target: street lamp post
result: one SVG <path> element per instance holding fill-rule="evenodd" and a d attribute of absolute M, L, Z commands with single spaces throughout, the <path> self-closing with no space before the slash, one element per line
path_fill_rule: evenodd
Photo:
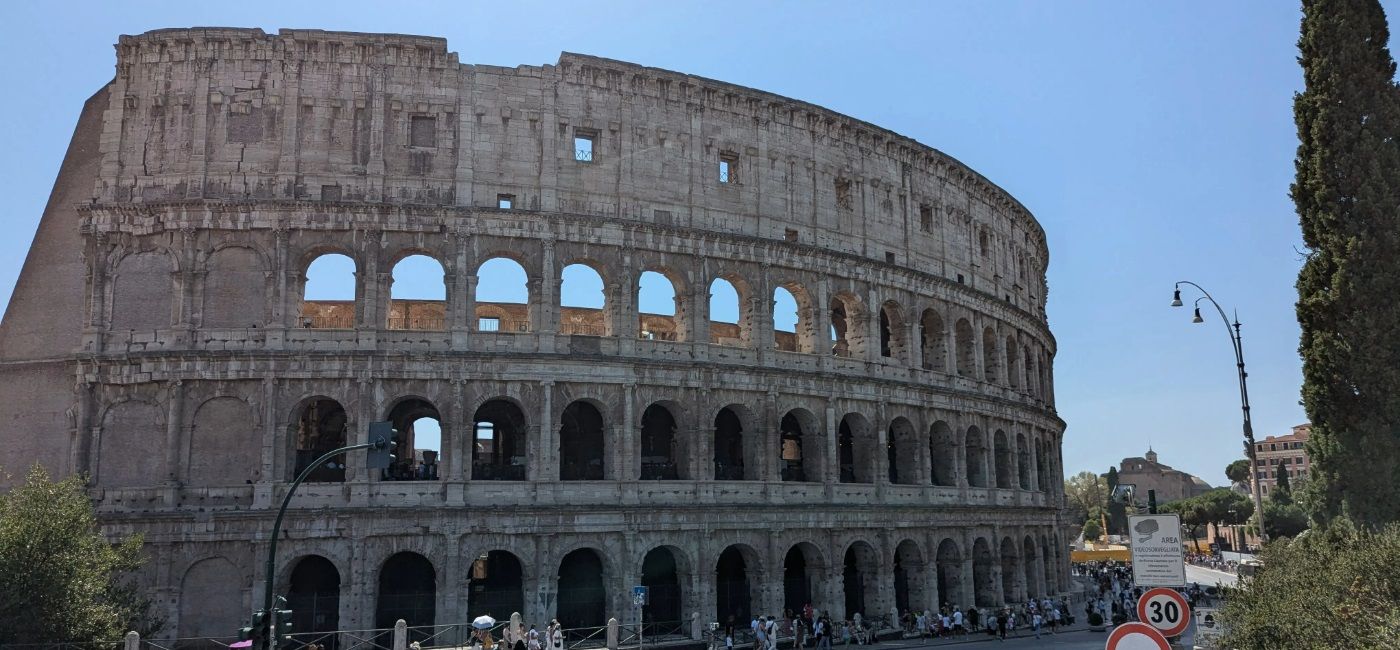
<path fill-rule="evenodd" d="M 1197 284 L 1187 281 L 1178 281 L 1174 287 L 1174 296 L 1170 306 L 1177 307 L 1183 306 L 1180 285 L 1187 285 L 1201 292 L 1202 297 L 1195 300 L 1192 323 L 1204 323 L 1199 306 L 1202 300 L 1209 301 L 1216 309 L 1226 327 L 1235 354 L 1241 402 L 1246 455 L 1250 464 L 1250 483 L 1261 543 L 1267 541 L 1264 520 L 1263 506 L 1259 482 L 1257 478 L 1257 458 L 1247 388 L 1247 376 L 1242 348 L 1241 325 L 1236 317 L 1232 323 L 1216 300 L 1203 288 Z"/>

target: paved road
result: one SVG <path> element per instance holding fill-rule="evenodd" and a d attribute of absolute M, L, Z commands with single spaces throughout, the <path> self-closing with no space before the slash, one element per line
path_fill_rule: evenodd
<path fill-rule="evenodd" d="M 1219 583 L 1231 587 L 1235 586 L 1238 580 L 1235 574 L 1215 570 L 1188 564 L 1186 564 L 1186 581 L 1199 583 L 1202 587 L 1213 586 Z"/>
<path fill-rule="evenodd" d="M 956 648 L 973 647 L 979 648 L 1017 650 L 1040 648 L 1053 648 L 1057 650 L 1102 650 L 1106 642 L 1106 633 L 1100 632 L 1096 633 L 1081 629 L 1056 634 L 1044 633 L 1039 640 L 1031 636 L 1018 636 L 1002 642 L 983 634 L 970 635 L 952 642 L 942 641 L 934 643 L 911 640 L 903 641 L 883 641 L 867 648 L 871 650 L 914 650 L 920 648 L 928 649 L 950 647 Z M 866 650 L 867 646 L 852 645 L 851 650 Z M 841 646 L 837 643 L 833 650 L 840 650 Z"/>

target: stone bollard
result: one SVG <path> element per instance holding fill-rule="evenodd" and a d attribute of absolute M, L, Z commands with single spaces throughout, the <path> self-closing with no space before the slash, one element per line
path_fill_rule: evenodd
<path fill-rule="evenodd" d="M 140 635 L 134 631 L 129 631 L 124 638 L 124 650 L 140 650 Z"/>
<path fill-rule="evenodd" d="M 406 620 L 400 619 L 396 621 L 394 628 L 392 650 L 406 650 L 407 646 L 407 639 Z"/>
<path fill-rule="evenodd" d="M 616 618 L 610 618 L 607 624 L 606 641 L 607 648 L 610 650 L 617 650 L 619 646 L 619 624 Z"/>
<path fill-rule="evenodd" d="M 703 635 L 699 612 L 693 612 L 691 616 L 691 631 L 690 635 L 692 640 L 701 640 Z"/>

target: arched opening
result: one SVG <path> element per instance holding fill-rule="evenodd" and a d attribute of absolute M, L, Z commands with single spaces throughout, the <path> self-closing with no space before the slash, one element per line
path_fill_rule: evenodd
<path fill-rule="evenodd" d="M 984 380 L 989 383 L 994 383 L 998 381 L 1001 364 L 1000 356 L 998 352 L 996 332 L 988 326 L 983 333 L 983 340 Z"/>
<path fill-rule="evenodd" d="M 497 480 L 526 481 L 527 424 L 524 414 L 515 403 L 504 399 L 492 399 L 482 404 L 473 414 L 472 480 Z"/>
<path fill-rule="evenodd" d="M 795 409 L 786 413 L 780 422 L 780 446 L 781 472 L 783 481 L 809 482 L 822 482 L 821 449 L 822 442 L 818 434 L 819 430 L 816 419 L 808 412 L 799 409 Z"/>
<path fill-rule="evenodd" d="M 524 612 L 523 567 L 518 558 L 511 552 L 496 550 L 481 554 L 472 562 L 468 590 L 468 612 L 471 618 L 483 615 L 488 615 L 499 620 L 507 620 L 514 612 Z"/>
<path fill-rule="evenodd" d="M 475 297 L 476 305 L 475 309 L 476 329 L 481 332 L 522 333 L 530 331 L 530 301 L 528 277 L 524 268 L 517 261 L 504 257 L 497 257 L 486 260 L 478 267 Z"/>
<path fill-rule="evenodd" d="M 660 404 L 651 404 L 643 413 L 641 424 L 641 480 L 676 480 L 680 478 L 677 460 L 680 456 L 677 452 L 676 422 L 670 411 Z"/>
<path fill-rule="evenodd" d="M 393 628 L 397 620 L 404 619 L 410 627 L 435 625 L 436 574 L 432 564 L 423 556 L 413 552 L 401 552 L 393 555 L 381 566 L 378 583 L 379 587 L 375 619 L 376 629 Z M 410 641 L 426 640 L 428 632 L 420 630 L 410 635 Z"/>
<path fill-rule="evenodd" d="M 589 264 L 575 263 L 562 268 L 559 293 L 560 309 L 559 333 L 569 335 L 607 336 L 612 334 L 611 316 L 608 309 L 604 282 L 599 272 Z"/>
<path fill-rule="evenodd" d="M 426 255 L 410 255 L 397 262 L 391 271 L 390 299 L 387 328 L 393 330 L 446 330 L 446 290 L 444 269 L 439 261 Z"/>
<path fill-rule="evenodd" d="M 1040 556 L 1042 559 L 1043 579 L 1044 588 L 1048 595 L 1053 595 L 1060 592 L 1057 576 L 1058 556 L 1052 554 L 1050 545 L 1046 537 L 1042 535 L 1040 539 Z"/>
<path fill-rule="evenodd" d="M 1023 541 L 1022 553 L 1021 557 L 1025 576 L 1026 598 L 1039 598 L 1043 596 L 1039 581 L 1040 571 L 1037 565 L 1038 557 L 1037 549 L 1034 541 L 1030 536 L 1026 536 Z"/>
<path fill-rule="evenodd" d="M 860 359 L 865 358 L 865 335 L 863 331 L 865 321 L 863 309 L 858 299 L 849 294 L 838 294 L 832 298 L 829 308 L 831 316 L 832 355 Z"/>
<path fill-rule="evenodd" d="M 1020 596 L 1017 583 L 1022 577 L 1021 561 L 1017 551 L 1016 544 L 1008 537 L 1003 539 L 1000 546 L 1001 574 L 1002 579 L 1001 590 L 1002 602 L 1007 603 L 1017 602 L 1023 600 Z"/>
<path fill-rule="evenodd" d="M 287 598 L 288 606 L 293 612 L 293 629 L 297 632 L 331 632 L 339 629 L 339 613 L 341 578 L 334 564 L 324 557 L 313 555 L 302 558 L 297 562 L 291 573 Z"/>
<path fill-rule="evenodd" d="M 353 329 L 356 324 L 357 271 L 355 262 L 348 256 L 334 253 L 318 256 L 308 265 L 303 278 L 303 297 L 299 312 L 298 326 L 304 328 L 331 329 Z"/>
<path fill-rule="evenodd" d="M 918 436 L 911 422 L 903 417 L 897 417 L 891 422 L 887 434 L 887 459 L 890 475 L 889 479 L 892 484 L 918 484 L 920 480 L 919 472 L 920 458 Z"/>
<path fill-rule="evenodd" d="M 936 558 L 936 581 L 941 607 L 956 606 L 962 597 L 962 558 L 956 543 L 951 539 L 944 539 L 939 545 Z"/>
<path fill-rule="evenodd" d="M 881 306 L 879 323 L 880 329 L 880 348 L 882 357 L 903 362 L 906 358 L 905 322 L 902 309 L 896 302 L 888 301 Z"/>
<path fill-rule="evenodd" d="M 708 307 L 710 335 L 710 342 L 714 344 L 736 346 L 749 345 L 751 327 L 746 327 L 751 321 L 745 293 L 740 291 L 737 285 L 725 278 L 715 278 L 709 288 L 709 302 Z"/>
<path fill-rule="evenodd" d="M 940 372 L 948 372 L 947 362 L 946 337 L 943 320 L 933 308 L 924 309 L 920 320 L 921 334 L 922 367 L 927 370 L 932 370 Z"/>
<path fill-rule="evenodd" d="M 966 473 L 968 484 L 973 487 L 989 487 L 987 460 L 987 451 L 982 433 L 976 426 L 970 426 L 967 431 L 965 438 Z"/>
<path fill-rule="evenodd" d="M 1019 378 L 1021 374 L 1020 361 L 1015 340 L 1013 336 L 1007 336 L 1005 342 L 1008 384 L 1013 389 L 1019 388 L 1020 383 Z"/>
<path fill-rule="evenodd" d="M 971 325 L 966 319 L 959 319 L 955 326 L 955 340 L 957 356 L 956 361 L 956 367 L 957 375 L 961 377 L 976 378 L 976 366 L 973 333 Z"/>
<path fill-rule="evenodd" d="M 604 460 L 606 456 L 603 415 L 592 404 L 582 401 L 576 401 L 569 404 L 563 412 L 559 437 L 560 451 L 560 480 L 604 480 L 606 467 Z"/>
<path fill-rule="evenodd" d="M 266 264 L 261 256 L 249 247 L 229 246 L 214 251 L 206 261 L 200 324 L 203 328 L 257 328 L 264 324 L 269 296 Z M 141 304 L 140 309 L 150 309 L 149 304 Z M 144 289 L 160 289 L 158 284 Z"/>
<path fill-rule="evenodd" d="M 838 434 L 838 450 L 840 466 L 840 483 L 873 483 L 875 475 L 875 443 L 873 429 L 864 417 L 855 413 L 851 413 L 842 418 Z"/>
<path fill-rule="evenodd" d="M 817 588 L 821 583 L 823 571 L 823 563 L 821 553 L 813 544 L 804 542 L 793 545 L 787 552 L 784 559 L 783 579 L 784 589 L 784 609 L 801 613 L 807 605 L 813 604 Z"/>
<path fill-rule="evenodd" d="M 751 605 L 752 595 L 748 574 L 749 564 L 744 552 L 738 546 L 729 546 L 721 554 L 716 564 L 716 616 L 718 621 L 733 621 L 737 624 L 750 620 L 753 614 Z"/>
<path fill-rule="evenodd" d="M 1045 440 L 1037 439 L 1035 447 L 1035 451 L 1036 455 L 1035 462 L 1037 470 L 1037 481 L 1039 491 L 1043 493 L 1049 492 L 1049 486 L 1052 479 L 1047 468 L 1047 456 L 1048 444 Z"/>
<path fill-rule="evenodd" d="M 1031 463 L 1030 451 L 1028 447 L 1026 438 L 1024 434 L 1018 433 L 1016 437 L 1018 483 L 1021 490 L 1031 490 L 1031 477 L 1030 473 Z"/>
<path fill-rule="evenodd" d="M 439 476 L 439 463 L 441 452 L 441 437 L 440 416 L 435 406 L 425 400 L 414 398 L 400 400 L 389 413 L 387 417 L 397 432 L 397 458 L 391 466 L 381 470 L 381 480 L 437 480 Z"/>
<path fill-rule="evenodd" d="M 900 613 L 909 612 L 921 612 L 930 606 L 929 599 L 925 593 L 924 564 L 921 551 L 913 540 L 904 540 L 896 548 L 893 571 L 896 608 Z"/>
<path fill-rule="evenodd" d="M 665 274 L 654 271 L 645 271 L 640 276 L 638 282 L 638 311 L 639 315 L 638 334 L 641 339 L 661 341 L 685 341 L 683 324 L 684 312 L 684 305 L 677 292 L 675 283 Z"/>
<path fill-rule="evenodd" d="M 714 426 L 714 480 L 746 480 L 745 467 L 744 441 L 742 421 L 732 408 L 726 407 L 720 410 L 715 419 Z"/>
<path fill-rule="evenodd" d="M 606 624 L 606 589 L 602 559 L 596 551 L 585 548 L 575 550 L 566 555 L 561 562 L 558 575 L 558 591 L 557 610 L 559 623 L 566 629 L 599 627 Z"/>
<path fill-rule="evenodd" d="M 347 427 L 348 417 L 343 407 L 335 400 L 317 397 L 306 401 L 294 425 L 291 438 L 296 441 L 294 468 L 287 480 L 293 480 L 322 455 L 336 449 L 346 446 Z M 306 480 L 310 482 L 343 482 L 345 478 L 345 455 L 341 454 L 311 471 Z"/>
<path fill-rule="evenodd" d="M 1009 489 L 1014 487 L 1014 482 L 1012 464 L 1012 455 L 1005 432 L 1001 430 L 997 430 L 994 435 L 994 459 L 996 488 Z"/>
<path fill-rule="evenodd" d="M 800 286 L 794 284 L 776 287 L 773 296 L 773 323 L 776 349 L 785 351 L 811 353 L 815 351 L 815 333 L 812 321 L 812 309 L 805 292 Z"/>
<path fill-rule="evenodd" d="M 978 538 L 973 547 L 973 574 L 975 603 L 977 607 L 991 607 L 998 605 L 999 595 L 999 586 L 994 583 L 993 568 L 994 561 L 989 545 L 984 538 Z"/>
<path fill-rule="evenodd" d="M 643 561 L 641 583 L 648 588 L 648 601 L 643 610 L 643 623 L 654 627 L 646 630 L 648 636 L 654 636 L 663 629 L 669 634 L 682 620 L 682 591 L 676 557 L 671 550 L 665 547 L 657 547 L 648 552 Z"/>
<path fill-rule="evenodd" d="M 957 453 L 954 433 L 946 422 L 938 421 L 933 424 L 930 429 L 930 449 L 932 484 L 938 486 L 957 486 L 956 467 Z"/>
<path fill-rule="evenodd" d="M 846 617 L 850 618 L 858 613 L 865 617 L 878 614 L 867 609 L 867 597 L 873 597 L 879 593 L 878 579 L 879 567 L 878 555 L 870 545 L 862 541 L 857 541 L 848 546 L 844 554 L 843 580 L 845 612 Z"/>
<path fill-rule="evenodd" d="M 1038 392 L 1036 386 L 1035 380 L 1037 375 L 1035 358 L 1032 354 L 1030 348 L 1026 346 L 1023 350 L 1025 381 L 1025 392 L 1029 395 L 1035 396 Z"/>
<path fill-rule="evenodd" d="M 177 633 L 179 637 L 228 638 L 246 614 L 238 605 L 238 601 L 226 596 L 229 591 L 237 591 L 247 588 L 242 572 L 227 558 L 217 556 L 199 560 L 188 567 L 180 581 L 179 623 Z M 28 594 L 7 590 L 5 610 L 7 619 L 22 612 L 15 612 Z M 19 586 L 10 582 L 7 575 L 7 588 L 13 589 Z M 63 647 L 56 643 L 43 645 Z"/>

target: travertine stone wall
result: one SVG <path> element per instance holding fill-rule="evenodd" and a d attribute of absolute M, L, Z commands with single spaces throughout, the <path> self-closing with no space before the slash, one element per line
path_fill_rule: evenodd
<path fill-rule="evenodd" d="M 411 399 L 434 408 L 444 432 L 436 480 L 384 481 L 352 453 L 339 481 L 307 483 L 296 498 L 279 551 L 279 589 L 305 557 L 322 555 L 339 571 L 338 627 L 360 629 L 376 624 L 384 563 L 398 552 L 418 553 L 432 565 L 437 622 L 466 621 L 472 561 L 486 551 L 509 551 L 522 561 L 525 616 L 540 624 L 557 611 L 563 557 L 585 547 L 601 558 L 607 615 L 628 617 L 627 588 L 640 582 L 645 554 L 664 547 L 675 560 L 683 616 L 716 617 L 717 562 L 727 548 L 742 553 L 754 613 L 780 613 L 788 550 L 801 549 L 818 606 L 847 615 L 849 575 L 861 575 L 865 615 L 1057 593 L 1069 587 L 1061 506 L 1060 420 L 1054 413 L 1053 340 L 1045 319 L 1047 249 L 1041 227 L 1012 197 L 957 161 L 901 135 L 799 101 L 703 78 L 570 53 L 551 66 L 461 65 L 442 39 L 415 36 L 203 28 L 162 30 L 119 39 L 115 80 L 94 98 L 106 112 L 86 111 L 15 295 L 0 328 L 0 387 L 42 397 L 0 407 L 23 426 L 0 431 L 6 445 L 61 472 L 89 472 L 103 519 L 113 532 L 144 531 L 153 557 L 145 578 L 181 635 L 222 635 L 253 607 L 270 516 L 296 469 L 298 421 L 316 399 L 343 406 L 347 442 L 367 441 L 369 424 Z M 476 412 L 493 399 L 511 403 L 523 419 L 524 480 L 481 480 L 472 470 Z M 427 304 L 431 326 L 404 325 L 407 304 L 389 299 L 393 265 L 409 255 L 428 255 L 443 265 L 446 300 Z M 601 415 L 603 481 L 560 480 L 567 408 L 582 401 Z M 307 266 L 329 252 L 355 261 L 353 302 L 302 301 Z M 517 261 L 529 277 L 527 305 L 477 303 L 478 268 L 497 256 Z M 671 415 L 674 479 L 644 481 L 643 414 L 655 404 Z M 604 281 L 605 306 L 597 311 L 560 308 L 561 270 L 572 262 L 591 266 Z M 728 407 L 742 427 L 742 478 L 715 475 L 716 416 Z M 674 318 L 638 313 L 636 283 L 645 270 L 665 274 L 676 292 Z M 722 277 L 739 292 L 738 323 L 712 323 L 708 291 Z M 789 414 L 801 428 L 804 480 L 790 480 L 780 433 Z M 800 317 L 795 333 L 773 331 L 773 294 L 780 286 L 794 294 Z M 236 603 L 192 610 L 191 594 L 212 594 L 220 584 Z M 50 304 L 37 289 L 51 272 L 68 295 Z M 482 332 L 481 316 L 519 321 L 520 327 Z M 575 137 L 592 139 L 592 157 L 579 156 Z M 48 338 L 33 323 L 62 321 Z"/>

